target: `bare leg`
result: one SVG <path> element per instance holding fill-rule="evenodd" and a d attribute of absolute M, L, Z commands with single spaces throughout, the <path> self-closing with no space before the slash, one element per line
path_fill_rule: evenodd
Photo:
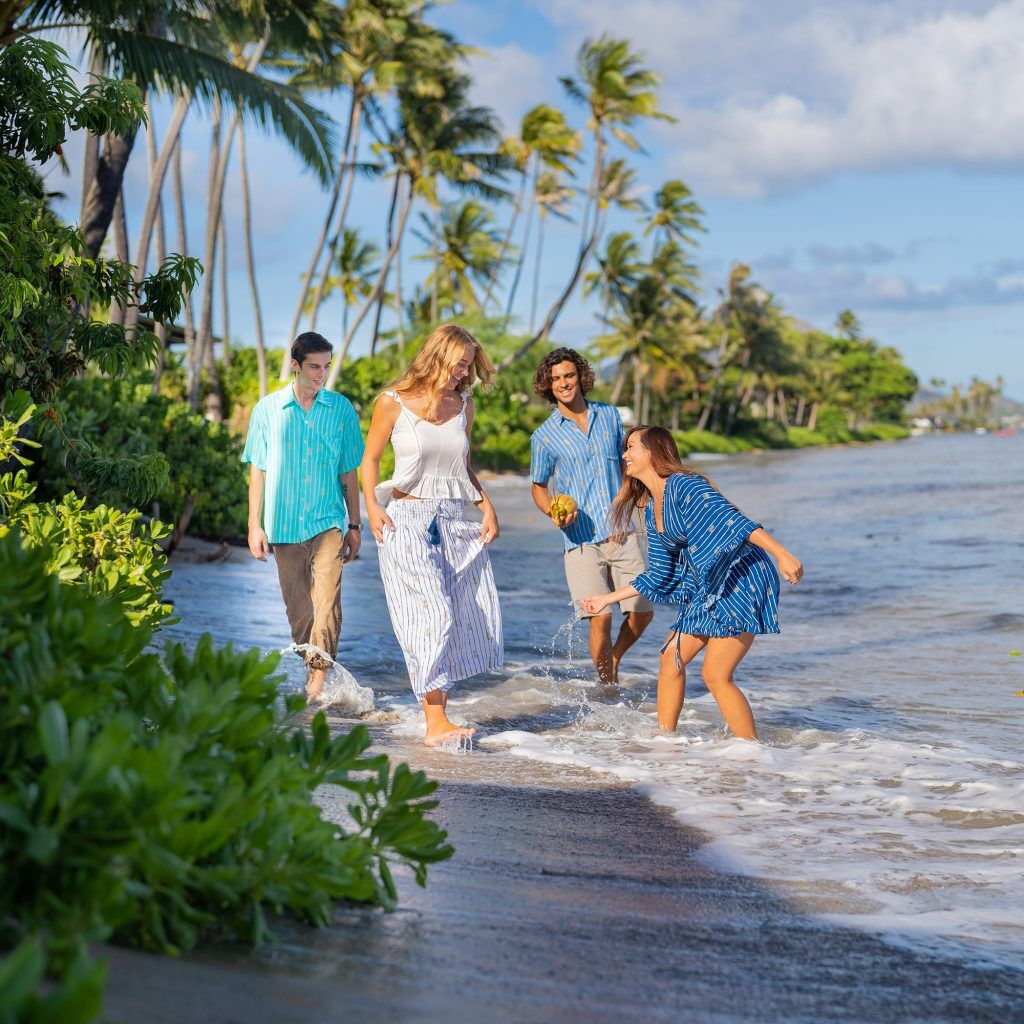
<path fill-rule="evenodd" d="M 685 667 L 707 642 L 707 638 L 683 634 L 678 640 L 678 665 L 676 635 L 672 632 L 666 640 L 668 645 L 660 657 L 657 697 L 657 707 L 659 728 L 666 732 L 675 732 L 685 699 Z"/>
<path fill-rule="evenodd" d="M 428 692 L 422 702 L 426 723 L 425 745 L 430 746 L 435 746 L 447 740 L 473 736 L 476 730 L 472 727 L 466 728 L 457 726 L 448 719 L 446 713 L 447 694 L 437 690 Z"/>
<path fill-rule="evenodd" d="M 612 673 L 614 682 L 618 683 L 618 668 L 622 658 L 628 650 L 640 637 L 653 619 L 653 612 L 641 612 L 633 611 L 626 614 L 623 618 L 621 626 L 612 651 Z"/>
<path fill-rule="evenodd" d="M 595 615 L 590 618 L 589 647 L 591 656 L 601 684 L 608 685 L 614 682 L 613 652 L 611 639 L 612 625 L 612 614 Z"/>
<path fill-rule="evenodd" d="M 703 665 L 702 678 L 715 699 L 728 726 L 737 738 L 748 740 L 757 740 L 755 724 L 749 704 L 733 680 L 733 672 L 749 650 L 754 638 L 753 633 L 744 633 L 738 637 L 715 638 L 709 639 Z"/>
<path fill-rule="evenodd" d="M 309 667 L 306 684 L 306 696 L 308 701 L 313 701 L 317 700 L 321 697 L 326 677 L 326 669 L 313 667 Z"/>

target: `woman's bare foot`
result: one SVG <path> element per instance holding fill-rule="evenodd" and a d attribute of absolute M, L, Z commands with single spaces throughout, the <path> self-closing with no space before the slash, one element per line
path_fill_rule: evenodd
<path fill-rule="evenodd" d="M 424 742 L 427 747 L 434 747 L 455 740 L 460 741 L 471 738 L 477 731 L 472 727 L 458 727 L 446 719 L 444 724 L 439 724 L 433 728 L 428 727 Z"/>
<path fill-rule="evenodd" d="M 322 694 L 326 678 L 326 670 L 322 668 L 310 668 L 308 672 L 306 687 L 306 695 L 307 701 L 311 702 L 319 700 Z"/>

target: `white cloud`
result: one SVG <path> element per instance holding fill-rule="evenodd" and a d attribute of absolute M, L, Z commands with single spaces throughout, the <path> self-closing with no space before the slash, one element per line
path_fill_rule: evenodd
<path fill-rule="evenodd" d="M 559 90 L 554 71 L 539 57 L 513 43 L 501 46 L 490 46 L 485 54 L 471 57 L 467 63 L 473 82 L 472 97 L 475 104 L 492 108 L 502 121 L 504 132 L 509 135 L 518 129 L 520 119 L 527 110 L 539 103 L 547 101 Z"/>
<path fill-rule="evenodd" d="M 676 150 L 675 168 L 705 191 L 742 197 L 782 191 L 846 171 L 942 165 L 968 169 L 1024 169 L 1024 1 L 906 0 L 885 6 L 861 0 L 809 5 L 788 0 L 766 4 L 752 0 L 643 0 L 630 6 L 629 23 L 624 25 L 620 5 L 612 0 L 551 0 L 552 16 L 578 39 L 603 31 L 628 36 L 664 78 L 663 105 L 680 119 L 677 125 L 660 129 L 661 141 Z"/>

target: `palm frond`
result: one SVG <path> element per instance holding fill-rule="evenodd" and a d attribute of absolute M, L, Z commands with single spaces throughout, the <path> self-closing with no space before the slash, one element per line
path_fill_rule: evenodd
<path fill-rule="evenodd" d="M 256 75 L 208 51 L 152 35 L 97 26 L 91 30 L 93 44 L 105 58 L 114 72 L 133 79 L 142 87 L 168 90 L 177 95 L 190 91 L 201 103 L 210 103 L 216 95 L 264 128 L 271 128 L 286 140 L 302 161 L 326 185 L 333 179 L 336 142 L 336 126 L 328 115 L 310 103 L 294 87 Z"/>

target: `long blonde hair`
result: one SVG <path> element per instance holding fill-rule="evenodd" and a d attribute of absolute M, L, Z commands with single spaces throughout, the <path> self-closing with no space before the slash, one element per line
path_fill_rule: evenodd
<path fill-rule="evenodd" d="M 469 331 L 454 322 L 438 325 L 427 337 L 405 372 L 390 385 L 388 389 L 406 394 L 423 395 L 427 399 L 424 414 L 425 418 L 432 418 L 436 412 L 444 388 L 450 379 L 454 368 L 461 361 L 465 346 L 473 346 L 474 352 L 467 377 L 456 387 L 459 394 L 468 391 L 478 382 L 486 386 L 495 374 L 495 367 L 480 343 Z"/>

